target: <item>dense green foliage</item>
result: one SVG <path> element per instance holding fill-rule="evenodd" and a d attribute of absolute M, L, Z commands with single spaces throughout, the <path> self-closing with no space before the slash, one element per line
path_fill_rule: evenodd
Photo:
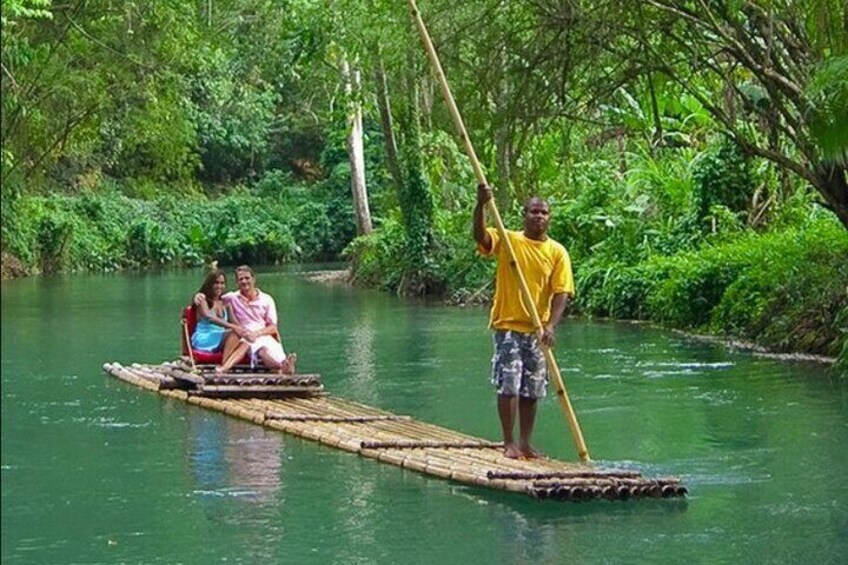
<path fill-rule="evenodd" d="M 22 228 L 5 240 L 6 250 L 45 273 L 64 271 L 104 270 L 174 264 L 192 266 L 215 260 L 231 265 L 245 263 L 266 264 L 293 261 L 324 260 L 338 257 L 344 242 L 353 236 L 350 205 L 346 200 L 329 196 L 319 200 L 313 199 L 314 193 L 300 188 L 274 187 L 273 196 L 256 195 L 275 179 L 267 178 L 257 184 L 254 192 L 243 190 L 212 200 L 202 197 L 187 198 L 164 194 L 152 200 L 132 199 L 116 192 L 75 196 L 56 195 L 24 197 L 17 202 L 15 212 Z"/>
<path fill-rule="evenodd" d="M 402 4 L 387 0 L 322 2 L 247 0 L 100 3 L 87 0 L 1 0 L 3 11 L 2 66 L 2 252 L 32 270 L 46 272 L 170 264 L 257 262 L 350 258 L 355 280 L 405 294 L 441 294 L 456 300 L 485 300 L 490 289 L 492 265 L 475 256 L 469 232 L 475 180 Z M 549 198 L 554 209 L 551 233 L 571 251 L 579 286 L 577 308 L 584 314 L 645 319 L 745 338 L 773 348 L 836 355 L 848 366 L 846 242 L 848 219 L 848 80 L 848 11 L 841 0 L 723 0 L 707 3 L 684 0 L 531 2 L 421 0 L 422 8 L 478 155 L 496 189 L 496 201 L 508 225 L 519 227 L 518 204 L 532 193 Z M 346 114 L 353 102 L 364 110 L 366 177 L 375 233 L 354 240 Z M 363 73 L 362 87 L 345 90 L 341 63 Z"/>
<path fill-rule="evenodd" d="M 722 204 L 713 204 L 710 217 L 699 219 L 703 207 L 697 196 L 705 164 L 714 163 L 716 150 L 708 147 L 703 155 L 665 153 L 662 159 L 632 155 L 629 173 L 615 182 L 616 172 L 609 166 L 594 161 L 576 165 L 569 174 L 569 191 L 553 200 L 552 236 L 567 246 L 574 262 L 578 290 L 575 308 L 578 313 L 606 317 L 652 320 L 676 327 L 740 338 L 779 351 L 796 351 L 843 357 L 848 315 L 848 233 L 833 217 L 811 203 L 811 197 L 800 192 L 772 212 L 770 230 L 759 231 L 746 227 L 747 212 L 735 213 Z M 440 213 L 437 226 L 446 250 L 433 256 L 446 279 L 452 300 L 463 302 L 488 298 L 494 265 L 475 256 L 470 233 L 470 207 L 463 214 Z M 357 239 L 347 250 L 358 258 L 356 273 L 363 281 L 397 291 L 404 254 L 399 223 L 394 220 L 370 237 Z M 518 206 L 505 211 L 505 223 L 517 228 L 521 223 Z M 728 168 L 738 161 L 717 165 Z M 693 162 L 687 174 L 686 162 Z M 749 180 L 761 183 L 753 174 Z"/>
<path fill-rule="evenodd" d="M 591 261 L 579 270 L 579 282 L 585 293 L 579 303 L 588 312 L 604 316 L 658 320 L 677 327 L 705 329 L 753 340 L 781 351 L 814 351 L 832 355 L 838 354 L 842 338 L 836 317 L 848 306 L 844 283 L 848 278 L 848 234 L 832 221 L 822 220 L 807 226 L 765 236 L 751 235 L 729 242 L 705 246 L 698 250 L 669 257 L 657 256 L 636 265 L 613 264 Z"/>

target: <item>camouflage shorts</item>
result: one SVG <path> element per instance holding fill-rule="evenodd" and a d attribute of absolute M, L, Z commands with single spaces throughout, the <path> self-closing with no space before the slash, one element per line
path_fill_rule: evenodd
<path fill-rule="evenodd" d="M 493 369 L 492 382 L 496 387 L 498 395 L 509 396 L 517 396 L 533 399 L 543 398 L 546 394 L 547 374 L 545 357 L 539 345 L 535 334 L 528 334 L 512 331 L 495 330 L 494 335 L 495 352 L 492 361 Z"/>

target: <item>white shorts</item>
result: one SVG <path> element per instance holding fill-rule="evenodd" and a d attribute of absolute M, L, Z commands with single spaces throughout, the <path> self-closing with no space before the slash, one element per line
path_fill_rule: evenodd
<path fill-rule="evenodd" d="M 282 364 L 287 358 L 281 343 L 272 337 L 267 335 L 259 336 L 254 342 L 249 342 L 251 357 L 251 367 L 261 363 L 261 357 L 258 355 L 260 350 L 265 349 L 277 364 Z"/>

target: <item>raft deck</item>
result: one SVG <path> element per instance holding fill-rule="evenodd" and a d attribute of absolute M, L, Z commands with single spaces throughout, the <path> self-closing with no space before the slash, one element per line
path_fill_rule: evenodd
<path fill-rule="evenodd" d="M 504 457 L 501 443 L 493 442 L 347 400 L 331 397 L 325 393 L 318 375 L 287 376 L 252 372 L 243 368 L 227 375 L 216 375 L 206 367 L 189 367 L 184 360 L 160 365 L 135 364 L 126 367 L 116 363 L 103 364 L 104 371 L 117 378 L 143 388 L 293 435 L 407 469 L 469 485 L 527 494 L 535 498 L 565 501 L 583 501 L 595 499 L 624 500 L 631 498 L 665 498 L 685 496 L 687 490 L 677 478 L 644 479 L 638 471 L 607 469 L 598 469 L 593 466 L 550 459 L 515 460 Z"/>

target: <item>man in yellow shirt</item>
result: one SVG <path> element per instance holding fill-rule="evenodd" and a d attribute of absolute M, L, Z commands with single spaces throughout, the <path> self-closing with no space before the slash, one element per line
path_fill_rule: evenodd
<path fill-rule="evenodd" d="M 484 207 L 492 197 L 491 187 L 479 185 L 473 220 L 473 234 L 480 255 L 497 258 L 496 285 L 489 326 L 494 330 L 494 349 L 492 381 L 496 388 L 498 412 L 502 428 L 505 456 L 511 458 L 537 458 L 539 454 L 530 443 L 536 416 L 537 400 L 545 396 L 548 378 L 545 357 L 540 345 L 551 347 L 555 340 L 555 330 L 575 290 L 569 255 L 563 246 L 547 236 L 550 219 L 550 206 L 545 200 L 533 196 L 524 205 L 524 230 L 506 232 L 516 256 L 516 265 L 512 266 L 508 251 L 495 228 L 486 228 Z M 529 310 L 523 302 L 516 269 L 520 269 L 524 277 L 542 323 L 542 328 L 535 328 Z M 519 440 L 514 440 L 514 425 L 517 413 L 519 424 Z"/>

